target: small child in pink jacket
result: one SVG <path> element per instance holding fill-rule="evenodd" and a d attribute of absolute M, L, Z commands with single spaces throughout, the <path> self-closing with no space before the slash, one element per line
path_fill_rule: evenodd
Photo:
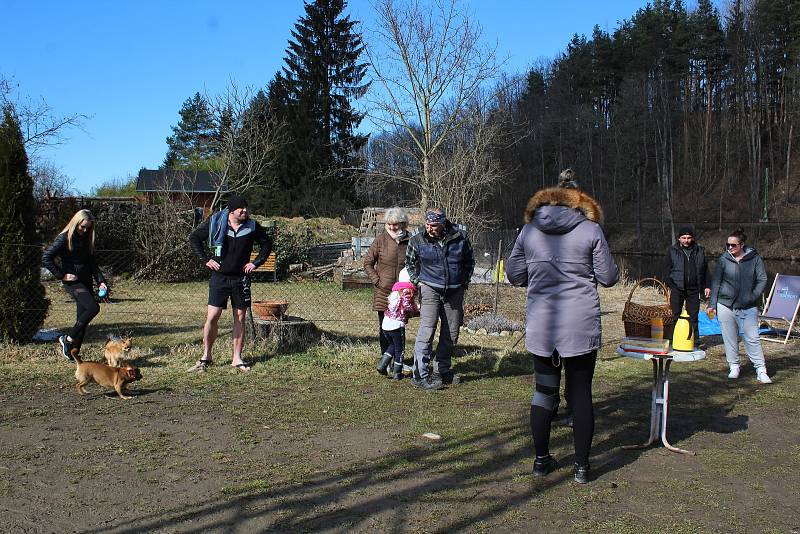
<path fill-rule="evenodd" d="M 385 355 L 381 362 L 380 374 L 388 374 L 389 363 L 393 360 L 392 374 L 395 380 L 403 379 L 403 361 L 405 341 L 405 326 L 409 318 L 419 313 L 414 298 L 417 289 L 410 281 L 408 273 L 404 267 L 399 274 L 399 281 L 394 284 L 388 299 L 388 306 L 385 312 L 381 327 L 384 334 L 390 342 Z"/>

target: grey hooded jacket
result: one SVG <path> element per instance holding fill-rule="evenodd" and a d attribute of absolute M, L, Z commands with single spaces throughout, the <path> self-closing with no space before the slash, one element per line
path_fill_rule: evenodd
<path fill-rule="evenodd" d="M 718 302 L 731 309 L 747 309 L 757 306 L 758 302 L 768 283 L 766 268 L 762 259 L 755 250 L 749 247 L 745 247 L 745 254 L 739 262 L 727 251 L 718 258 L 712 283 L 709 304 L 709 308 L 716 308 Z"/>
<path fill-rule="evenodd" d="M 506 267 L 506 275 L 512 284 L 527 287 L 526 322 L 526 349 L 535 355 L 549 357 L 556 349 L 561 357 L 579 356 L 599 349 L 601 342 L 600 304 L 597 288 L 598 283 L 606 287 L 613 286 L 619 279 L 619 272 L 599 223 L 603 213 L 595 200 L 579 190 L 551 188 L 537 192 L 530 200 L 526 212 L 526 224 L 518 236 Z"/>

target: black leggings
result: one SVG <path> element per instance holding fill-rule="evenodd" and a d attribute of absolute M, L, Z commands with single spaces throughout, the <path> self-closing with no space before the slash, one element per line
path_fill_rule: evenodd
<path fill-rule="evenodd" d="M 77 281 L 75 282 L 64 282 L 64 288 L 76 302 L 77 306 L 76 317 L 76 321 L 68 336 L 72 339 L 72 346 L 78 349 L 81 347 L 85 334 L 86 328 L 93 318 L 98 314 L 100 309 L 94 297 L 91 281 Z"/>
<path fill-rule="evenodd" d="M 383 330 L 382 332 L 385 337 L 390 340 L 390 344 L 385 352 L 393 356 L 393 362 L 397 365 L 402 366 L 403 362 L 405 342 L 405 326 L 394 330 L 387 331 Z"/>
<path fill-rule="evenodd" d="M 573 431 L 575 454 L 575 462 L 582 465 L 587 465 L 594 429 L 594 421 L 591 385 L 598 352 L 594 351 L 583 355 L 561 359 L 556 352 L 552 357 L 534 356 L 535 384 L 530 414 L 530 424 L 537 456 L 543 457 L 549 454 L 551 422 L 557 411 L 559 404 L 559 389 L 562 363 L 564 368 L 569 386 L 565 392 L 568 397 L 567 402 L 574 416 Z"/>
<path fill-rule="evenodd" d="M 382 355 L 387 353 L 388 349 L 392 342 L 384 333 L 382 326 L 384 315 L 384 311 L 377 311 L 378 319 L 378 325 L 379 341 Z"/>

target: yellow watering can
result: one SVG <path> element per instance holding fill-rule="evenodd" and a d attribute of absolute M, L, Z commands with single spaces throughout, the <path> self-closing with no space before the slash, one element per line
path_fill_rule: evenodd
<path fill-rule="evenodd" d="M 672 350 L 683 351 L 689 352 L 694 351 L 694 334 L 689 315 L 684 307 L 679 318 L 677 320 L 674 327 L 672 341 Z"/>
<path fill-rule="evenodd" d="M 500 259 L 497 263 L 493 275 L 493 282 L 504 282 L 504 260 Z"/>

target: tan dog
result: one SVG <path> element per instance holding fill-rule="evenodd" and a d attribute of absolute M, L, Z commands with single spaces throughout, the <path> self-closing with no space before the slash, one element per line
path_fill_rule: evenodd
<path fill-rule="evenodd" d="M 125 387 L 127 383 L 142 379 L 142 376 L 139 369 L 125 362 L 121 362 L 123 367 L 113 367 L 97 362 L 83 362 L 78 355 L 76 350 L 72 349 L 72 355 L 76 363 L 76 369 L 75 376 L 77 381 L 76 388 L 81 395 L 87 394 L 85 387 L 88 383 L 93 381 L 99 385 L 106 387 L 113 387 L 121 399 L 129 399 L 130 397 L 125 395 Z"/>
<path fill-rule="evenodd" d="M 132 337 L 120 337 L 109 336 L 104 347 L 104 354 L 107 364 L 112 367 L 120 367 L 120 363 L 127 358 L 132 346 Z"/>

